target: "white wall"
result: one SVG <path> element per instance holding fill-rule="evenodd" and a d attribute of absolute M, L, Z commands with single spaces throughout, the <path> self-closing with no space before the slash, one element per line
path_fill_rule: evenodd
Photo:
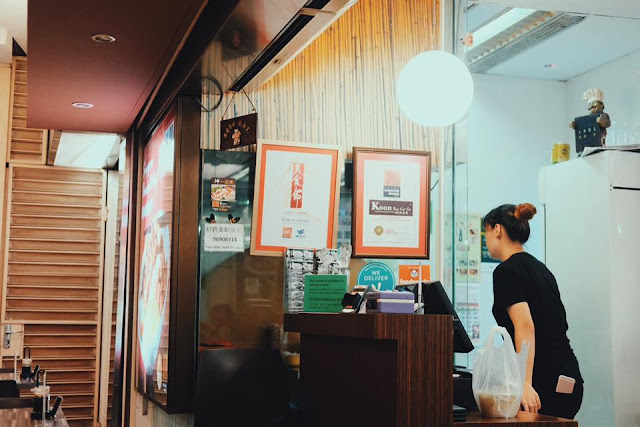
<path fill-rule="evenodd" d="M 531 222 L 531 237 L 525 248 L 536 257 L 544 261 L 543 220 L 542 206 L 538 198 L 537 183 L 539 168 L 550 164 L 552 143 L 562 139 L 566 132 L 565 115 L 566 83 L 561 82 L 515 78 L 481 74 L 474 74 L 475 93 L 474 100 L 468 115 L 468 162 L 466 171 L 468 175 L 468 212 L 485 215 L 490 210 L 502 204 L 528 202 L 533 203 L 540 212 Z M 491 310 L 493 302 L 492 273 L 484 268 L 481 276 L 480 295 L 480 320 L 481 342 L 485 341 L 489 330 L 495 323 Z"/>
<path fill-rule="evenodd" d="M 575 117 L 588 114 L 586 102 L 582 98 L 583 93 L 590 88 L 601 88 L 604 92 L 605 111 L 611 116 L 612 124 L 608 131 L 607 140 L 607 145 L 623 145 L 640 143 L 640 49 L 630 54 L 571 79 L 567 83 L 567 99 L 566 106 L 567 125 Z M 576 157 L 573 131 L 567 127 L 565 140 L 572 145 L 572 158 Z"/>
<path fill-rule="evenodd" d="M 489 75 L 474 74 L 475 96 L 468 118 L 469 123 L 468 142 L 468 200 L 469 212 L 478 212 L 485 214 L 491 209 L 503 203 L 531 202 L 541 209 L 537 191 L 537 180 L 540 167 L 550 164 L 552 143 L 562 139 L 566 132 L 566 126 L 563 119 L 565 112 L 566 86 L 563 82 L 515 78 Z M 531 237 L 526 246 L 527 250 L 540 259 L 543 255 L 543 229 L 542 215 L 537 215 L 531 222 Z"/>

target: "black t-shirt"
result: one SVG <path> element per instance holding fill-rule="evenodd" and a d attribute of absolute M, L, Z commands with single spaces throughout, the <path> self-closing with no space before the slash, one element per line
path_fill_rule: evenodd
<path fill-rule="evenodd" d="M 493 275 L 494 297 L 493 314 L 498 324 L 507 329 L 515 343 L 514 326 L 506 310 L 512 305 L 521 302 L 528 302 L 535 329 L 535 354 L 533 376 L 533 387 L 544 385 L 548 387 L 555 386 L 559 375 L 565 375 L 574 378 L 579 383 L 583 382 L 577 361 L 566 334 L 568 328 L 565 309 L 562 303 L 557 283 L 553 275 L 542 262 L 524 251 L 515 254 L 495 268 Z"/>

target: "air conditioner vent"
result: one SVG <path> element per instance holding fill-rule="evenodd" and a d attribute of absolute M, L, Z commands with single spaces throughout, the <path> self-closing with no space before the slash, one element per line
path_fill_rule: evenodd
<path fill-rule="evenodd" d="M 553 37 L 559 33 L 581 22 L 587 16 L 561 13 L 523 34 L 511 38 L 511 41 L 501 42 L 492 41 L 495 45 L 491 46 L 491 40 L 484 43 L 485 47 L 479 46 L 468 52 L 469 64 L 469 69 L 473 72 L 484 72 L 505 61 Z M 505 37 L 507 31 L 499 35 L 499 37 Z M 511 27 L 508 31 L 515 31 Z"/>

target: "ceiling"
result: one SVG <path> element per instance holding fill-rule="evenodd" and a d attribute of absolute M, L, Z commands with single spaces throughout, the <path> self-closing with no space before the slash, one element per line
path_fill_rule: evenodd
<path fill-rule="evenodd" d="M 26 26 L 27 0 L 0 0 L 0 29 L 5 29 L 10 38 L 15 38 L 29 55 L 28 127 L 79 131 L 125 133 L 139 113 L 174 56 L 204 0 L 150 0 L 89 2 L 82 0 L 29 1 L 28 44 Z M 640 37 L 640 0 L 478 0 L 480 7 L 475 12 L 484 10 L 488 16 L 504 7 L 521 7 L 545 10 L 556 10 L 591 14 L 587 19 L 553 38 L 495 67 L 490 73 L 533 78 L 565 80 L 638 49 L 636 42 Z M 90 36 L 97 32 L 112 34 L 117 38 L 115 43 L 101 44 L 91 41 Z M 72 108 L 72 102 L 86 102 L 94 104 L 94 108 L 86 110 Z M 6 56 L 0 43 L 0 63 L 9 61 Z M 556 68 L 543 68 L 548 63 L 556 64 Z"/>
<path fill-rule="evenodd" d="M 113 166 L 118 159 L 120 138 L 117 134 L 97 133 L 84 133 L 62 132 L 57 152 L 55 158 L 54 166 L 89 168 L 108 168 Z"/>
<path fill-rule="evenodd" d="M 508 75 L 528 78 L 558 80 L 565 81 L 599 66 L 626 55 L 640 48 L 638 41 L 640 37 L 640 20 L 616 18 L 597 16 L 589 16 L 578 24 L 558 34 L 554 37 L 496 66 L 488 71 L 489 74 Z M 553 66 L 545 68 L 546 64 L 553 64 Z"/>
<path fill-rule="evenodd" d="M 0 64 L 4 63 L 8 64 L 11 63 L 12 47 L 12 39 L 15 39 L 26 52 L 27 48 L 27 0 L 0 0 Z"/>
<path fill-rule="evenodd" d="M 576 0 L 555 1 L 551 0 L 502 0 L 490 1 L 480 0 L 478 5 L 469 11 L 468 24 L 470 28 L 476 27 L 505 7 L 521 7 L 542 10 L 564 11 L 588 15 L 586 19 L 549 39 L 491 68 L 487 73 L 508 76 L 565 81 L 640 49 L 637 41 L 640 37 L 640 0 L 610 0 L 606 1 Z"/>
<path fill-rule="evenodd" d="M 171 61 L 205 0 L 137 0 L 133 1 L 115 0 L 96 2 L 81 0 L 32 1 L 28 8 L 28 53 L 29 57 L 27 123 L 28 127 L 80 131 L 125 133 L 136 117 Z M 96 43 L 89 38 L 96 33 L 106 33 L 116 37 L 115 43 Z M 72 102 L 85 102 L 95 105 L 90 109 L 78 109 L 71 106 Z"/>
<path fill-rule="evenodd" d="M 640 0 L 472 0 L 472 2 L 502 5 L 506 7 L 513 7 L 526 8 L 538 10 L 552 10 L 618 17 L 625 18 L 633 18 L 640 19 Z"/>

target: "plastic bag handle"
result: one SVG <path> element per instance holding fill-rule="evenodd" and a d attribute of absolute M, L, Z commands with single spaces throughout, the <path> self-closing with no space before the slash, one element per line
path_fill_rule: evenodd
<path fill-rule="evenodd" d="M 506 344 L 511 342 L 511 338 L 506 328 L 498 326 L 493 326 L 490 331 L 485 347 L 495 348 L 494 343 L 494 337 L 497 333 L 502 337 Z"/>

